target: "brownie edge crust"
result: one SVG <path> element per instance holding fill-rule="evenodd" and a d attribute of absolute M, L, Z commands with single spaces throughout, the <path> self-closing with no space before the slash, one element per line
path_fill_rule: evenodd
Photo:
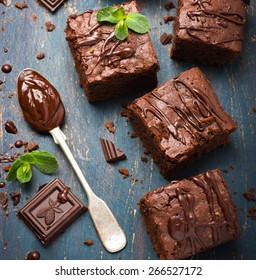
<path fill-rule="evenodd" d="M 81 14 L 77 15 L 70 15 L 67 20 L 67 25 L 65 30 L 68 43 L 75 62 L 75 67 L 79 75 L 80 80 L 80 84 L 83 88 L 89 101 L 92 102 L 104 100 L 135 92 L 143 91 L 145 92 L 151 90 L 157 86 L 157 73 L 160 68 L 156 53 L 148 33 L 140 34 L 130 31 L 128 37 L 123 41 L 118 40 L 114 35 L 115 25 L 107 23 L 99 23 L 96 18 L 98 10 L 88 10 Z M 122 6 L 126 13 L 134 12 L 138 12 L 136 0 L 116 6 L 118 7 Z"/>
<path fill-rule="evenodd" d="M 138 203 L 145 223 L 147 232 L 150 236 L 153 246 L 160 259 L 168 259 L 173 260 L 186 258 L 226 242 L 239 238 L 240 230 L 235 206 L 233 203 L 225 182 L 219 170 L 212 170 L 188 179 L 171 182 L 167 185 L 149 192 L 145 194 L 143 198 Z"/>
<path fill-rule="evenodd" d="M 151 92 L 135 100 L 132 104 L 128 106 L 129 118 L 134 129 L 151 155 L 154 161 L 158 166 L 161 174 L 168 179 L 172 178 L 183 168 L 189 165 L 206 153 L 221 145 L 229 144 L 229 136 L 236 128 L 236 123 L 222 108 L 217 97 L 210 84 L 199 68 L 193 68 L 181 73 L 179 76 L 169 80 Z"/>

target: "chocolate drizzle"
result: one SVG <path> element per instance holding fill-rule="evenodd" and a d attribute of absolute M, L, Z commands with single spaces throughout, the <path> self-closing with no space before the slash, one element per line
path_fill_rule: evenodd
<path fill-rule="evenodd" d="M 230 234 L 235 238 L 237 238 L 237 232 L 235 229 L 235 223 L 228 205 L 221 195 L 214 175 L 210 170 L 203 175 L 203 178 L 198 177 L 194 177 L 190 180 L 201 188 L 206 196 L 209 207 L 209 211 L 211 216 L 211 221 L 208 223 L 203 223 L 198 221 L 194 211 L 195 197 L 189 191 L 178 188 L 176 190 L 177 199 L 182 210 L 182 213 L 171 216 L 168 222 L 168 232 L 173 239 L 177 241 L 175 246 L 174 253 L 177 258 L 184 253 L 188 246 L 190 246 L 192 254 L 196 254 L 198 245 L 203 250 L 207 249 L 203 239 L 199 236 L 198 232 L 199 227 L 210 228 L 212 233 L 212 234 L 208 236 L 213 242 L 213 247 L 219 243 L 219 232 L 222 227 L 227 227 Z M 223 218 L 219 219 L 215 211 L 214 197 L 216 197 L 217 202 L 221 210 Z"/>
<path fill-rule="evenodd" d="M 210 38 L 217 30 L 226 29 L 231 25 L 235 25 L 242 26 L 245 24 L 245 18 L 237 13 L 233 13 L 228 11 L 216 11 L 207 9 L 206 4 L 211 6 L 210 0 L 206 1 L 200 0 L 196 0 L 190 5 L 198 5 L 198 11 L 188 11 L 187 15 L 194 24 L 187 26 L 180 26 L 180 29 L 186 29 L 188 35 L 200 41 L 208 43 Z M 232 37 L 217 41 L 216 41 L 211 44 L 216 45 L 238 41 L 243 41 L 244 38 L 240 37 L 241 36 L 237 33 L 232 35 Z M 208 23 L 201 20 L 202 18 L 209 19 Z M 203 33 L 206 36 L 202 36 Z M 229 6 L 229 11 L 231 8 Z"/>
<path fill-rule="evenodd" d="M 156 117 L 166 125 L 173 138 L 185 145 L 186 141 L 184 134 L 184 129 L 193 137 L 197 136 L 193 133 L 193 129 L 195 129 L 199 132 L 201 132 L 201 136 L 203 137 L 202 133 L 205 129 L 209 125 L 216 121 L 221 130 L 222 128 L 218 120 L 225 121 L 221 116 L 215 109 L 210 100 L 209 97 L 200 90 L 187 84 L 186 82 L 177 78 L 174 82 L 174 86 L 182 103 L 183 106 L 179 107 L 177 106 L 173 106 L 165 100 L 160 97 L 154 92 L 152 92 L 151 96 L 146 96 L 145 99 L 150 105 L 150 107 L 145 107 L 142 112 L 146 118 L 148 112 L 152 113 Z M 171 120 L 161 108 L 160 104 L 155 103 L 154 100 L 155 98 L 161 102 L 165 103 L 166 107 L 169 108 L 175 112 L 178 118 L 178 120 L 173 121 L 173 117 Z"/>
<path fill-rule="evenodd" d="M 17 90 L 19 102 L 24 116 L 27 121 L 35 130 L 43 132 L 48 132 L 54 128 L 58 127 L 64 122 L 65 114 L 65 109 L 61 100 L 59 94 L 55 88 L 40 74 L 34 70 L 30 69 L 24 69 L 20 74 L 18 78 L 17 85 Z"/>
<path fill-rule="evenodd" d="M 74 47 L 78 49 L 84 46 L 94 46 L 102 41 L 101 49 L 99 54 L 88 52 L 85 56 L 81 54 L 81 59 L 82 59 L 87 68 L 86 75 L 90 75 L 98 65 L 104 66 L 104 67 L 113 65 L 115 68 L 117 63 L 121 60 L 129 58 L 133 56 L 135 52 L 132 48 L 128 47 L 122 47 L 122 41 L 118 40 L 115 36 L 114 31 L 110 32 L 102 32 L 98 29 L 103 25 L 100 23 L 90 26 L 90 20 L 88 23 L 90 29 L 83 34 L 72 34 L 67 36 L 66 39 L 69 41 L 74 42 Z M 93 65 L 90 64 L 90 71 L 89 69 L 88 62 L 92 63 L 92 60 L 96 56 L 96 61 L 93 60 Z M 92 11 L 88 11 L 86 12 L 92 13 Z"/>

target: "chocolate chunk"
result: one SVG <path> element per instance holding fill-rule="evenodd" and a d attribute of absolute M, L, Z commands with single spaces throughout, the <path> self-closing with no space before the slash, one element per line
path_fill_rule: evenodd
<path fill-rule="evenodd" d="M 25 147 L 26 147 L 26 149 L 30 152 L 34 150 L 36 150 L 40 147 L 39 146 L 37 142 L 28 142 Z"/>
<path fill-rule="evenodd" d="M 16 127 L 14 123 L 12 122 L 14 121 L 8 120 L 4 123 L 6 132 L 10 133 L 11 134 L 17 134 L 18 132 Z"/>
<path fill-rule="evenodd" d="M 17 148 L 21 148 L 23 145 L 23 141 L 19 140 L 17 140 L 14 144 L 15 147 Z"/>
<path fill-rule="evenodd" d="M 26 2 L 25 1 L 23 2 L 17 2 L 15 3 L 15 7 L 18 7 L 16 8 L 20 9 L 28 8 L 28 6 Z"/>
<path fill-rule="evenodd" d="M 27 122 L 36 130 L 42 132 L 48 132 L 54 128 L 61 126 L 64 121 L 65 115 L 65 109 L 61 100 L 59 94 L 55 88 L 51 85 L 47 79 L 40 74 L 34 70 L 30 69 L 24 69 L 20 74 L 18 78 L 17 85 L 17 90 L 19 102 L 24 116 Z M 37 101 L 40 96 L 40 102 Z"/>
<path fill-rule="evenodd" d="M 6 183 L 4 182 L 0 182 L 0 188 L 4 188 L 6 185 Z"/>
<path fill-rule="evenodd" d="M 4 64 L 1 69 L 2 71 L 2 72 L 6 73 L 10 73 L 12 70 L 12 66 L 9 64 Z"/>
<path fill-rule="evenodd" d="M 92 240 L 86 240 L 85 239 L 84 244 L 90 246 L 94 244 L 94 241 Z"/>
<path fill-rule="evenodd" d="M 160 41 L 162 45 L 166 45 L 171 43 L 172 41 L 173 35 L 171 34 L 163 33 L 160 38 Z"/>
<path fill-rule="evenodd" d="M 42 59 L 45 58 L 45 54 L 42 52 L 38 52 L 36 55 L 37 60 L 38 59 Z"/>
<path fill-rule="evenodd" d="M 9 171 L 11 167 L 11 165 L 6 165 L 8 166 L 3 166 L 2 168 L 5 172 L 9 172 Z"/>
<path fill-rule="evenodd" d="M 7 193 L 5 192 L 0 192 L 0 202 L 2 206 L 2 209 L 6 209 L 8 205 L 8 200 Z"/>
<path fill-rule="evenodd" d="M 64 3 L 65 0 L 54 0 L 56 1 L 50 0 L 40 0 L 40 2 L 52 12 L 54 12 L 60 5 Z"/>
<path fill-rule="evenodd" d="M 13 206 L 19 205 L 17 204 L 21 201 L 20 200 L 21 193 L 19 192 L 11 192 L 10 195 L 13 202 Z"/>
<path fill-rule="evenodd" d="M 27 260 L 39 260 L 40 258 L 40 252 L 36 251 L 32 251 L 28 252 L 25 258 Z"/>
<path fill-rule="evenodd" d="M 115 133 L 114 123 L 111 121 L 107 121 L 105 122 L 105 126 L 111 133 Z"/>
<path fill-rule="evenodd" d="M 173 1 L 167 1 L 164 5 L 167 11 L 168 9 L 168 11 L 175 8 L 175 5 L 171 2 Z"/>
<path fill-rule="evenodd" d="M 175 18 L 176 17 L 170 14 L 166 14 L 163 18 L 164 19 L 164 23 L 168 23 L 169 21 L 173 21 Z"/>
<path fill-rule="evenodd" d="M 124 152 L 122 151 L 114 145 L 111 141 L 101 138 L 100 139 L 102 148 L 106 161 L 109 163 L 118 162 L 116 161 L 122 160 L 127 158 Z"/>
<path fill-rule="evenodd" d="M 77 197 L 69 190 L 66 195 L 67 200 L 63 203 L 58 200 L 58 195 L 66 190 L 66 187 L 63 182 L 58 179 L 55 179 L 49 183 L 37 192 L 35 196 L 18 212 L 18 216 L 23 220 L 39 239 L 43 245 L 47 246 L 73 222 L 80 216 L 88 210 L 83 203 L 79 201 Z"/>
<path fill-rule="evenodd" d="M 47 32 L 52 32 L 56 27 L 51 21 L 47 21 L 45 24 Z"/>

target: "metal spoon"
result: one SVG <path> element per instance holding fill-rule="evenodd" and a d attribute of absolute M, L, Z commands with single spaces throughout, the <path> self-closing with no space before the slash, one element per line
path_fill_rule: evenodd
<path fill-rule="evenodd" d="M 56 144 L 59 144 L 70 163 L 86 193 L 88 198 L 88 207 L 90 215 L 102 244 L 109 252 L 114 253 L 119 251 L 125 247 L 127 242 L 126 237 L 124 233 L 113 214 L 104 201 L 95 195 L 85 178 L 81 170 L 71 152 L 66 142 L 66 137 L 59 127 L 63 122 L 65 115 L 65 111 L 59 95 L 57 91 L 46 78 L 34 70 L 27 68 L 20 72 L 17 81 L 17 91 L 21 107 L 25 118 L 34 129 L 45 132 L 49 132 L 52 136 Z M 57 115 L 60 110 L 60 117 Z M 38 118 L 41 118 L 39 122 Z M 47 102 L 50 104 L 45 104 Z"/>

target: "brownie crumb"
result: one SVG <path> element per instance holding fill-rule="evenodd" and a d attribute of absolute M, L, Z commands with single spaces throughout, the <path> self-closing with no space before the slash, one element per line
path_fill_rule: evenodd
<path fill-rule="evenodd" d="M 255 215 L 256 210 L 256 206 L 251 206 L 250 208 L 249 206 L 248 213 L 247 211 L 246 216 L 251 218 L 251 219 L 255 220 L 256 216 Z"/>
<path fill-rule="evenodd" d="M 166 14 L 163 18 L 165 24 L 171 21 L 175 20 L 175 16 L 170 14 Z"/>
<path fill-rule="evenodd" d="M 173 36 L 172 34 L 168 34 L 165 32 L 161 35 L 160 40 L 161 44 L 165 46 L 166 45 L 170 44 L 172 41 Z"/>
<path fill-rule="evenodd" d="M 129 130 L 128 135 L 132 138 L 136 138 L 137 136 L 135 132 L 130 132 Z"/>
<path fill-rule="evenodd" d="M 10 196 L 13 202 L 13 206 L 19 205 L 17 204 L 21 201 L 20 200 L 21 193 L 19 192 L 12 192 L 11 191 Z"/>
<path fill-rule="evenodd" d="M 88 246 L 90 246 L 94 244 L 94 241 L 92 240 L 85 240 L 83 243 Z"/>
<path fill-rule="evenodd" d="M 142 162 L 147 163 L 148 162 L 148 158 L 144 156 L 142 156 L 141 159 Z"/>
<path fill-rule="evenodd" d="M 112 121 L 106 121 L 105 123 L 105 127 L 110 131 L 108 132 L 115 133 L 115 129 L 114 124 Z"/>
<path fill-rule="evenodd" d="M 245 193 L 241 194 L 246 198 L 247 201 L 255 201 L 256 203 L 256 198 L 255 193 L 256 195 L 255 190 L 256 192 L 255 188 L 252 188 L 248 189 Z"/>
<path fill-rule="evenodd" d="M 47 32 L 52 32 L 56 27 L 51 21 L 47 21 L 45 24 Z"/>
<path fill-rule="evenodd" d="M 45 58 L 45 54 L 42 52 L 38 52 L 36 55 L 37 60 L 38 59 L 42 59 Z"/>
<path fill-rule="evenodd" d="M 121 116 L 124 117 L 128 117 L 129 115 L 129 110 L 127 108 L 123 108 L 121 112 Z"/>
<path fill-rule="evenodd" d="M 124 168 L 120 168 L 119 170 L 118 168 L 119 173 L 121 173 L 122 174 L 124 179 L 130 176 L 130 174 L 128 170 Z"/>
<path fill-rule="evenodd" d="M 172 1 L 167 1 L 164 5 L 166 10 L 168 10 L 168 11 L 175 8 L 175 6 Z"/>
<path fill-rule="evenodd" d="M 15 7 L 18 7 L 16 8 L 23 10 L 21 9 L 28 8 L 28 6 L 26 2 L 25 1 L 23 2 L 17 2 L 15 3 Z"/>

